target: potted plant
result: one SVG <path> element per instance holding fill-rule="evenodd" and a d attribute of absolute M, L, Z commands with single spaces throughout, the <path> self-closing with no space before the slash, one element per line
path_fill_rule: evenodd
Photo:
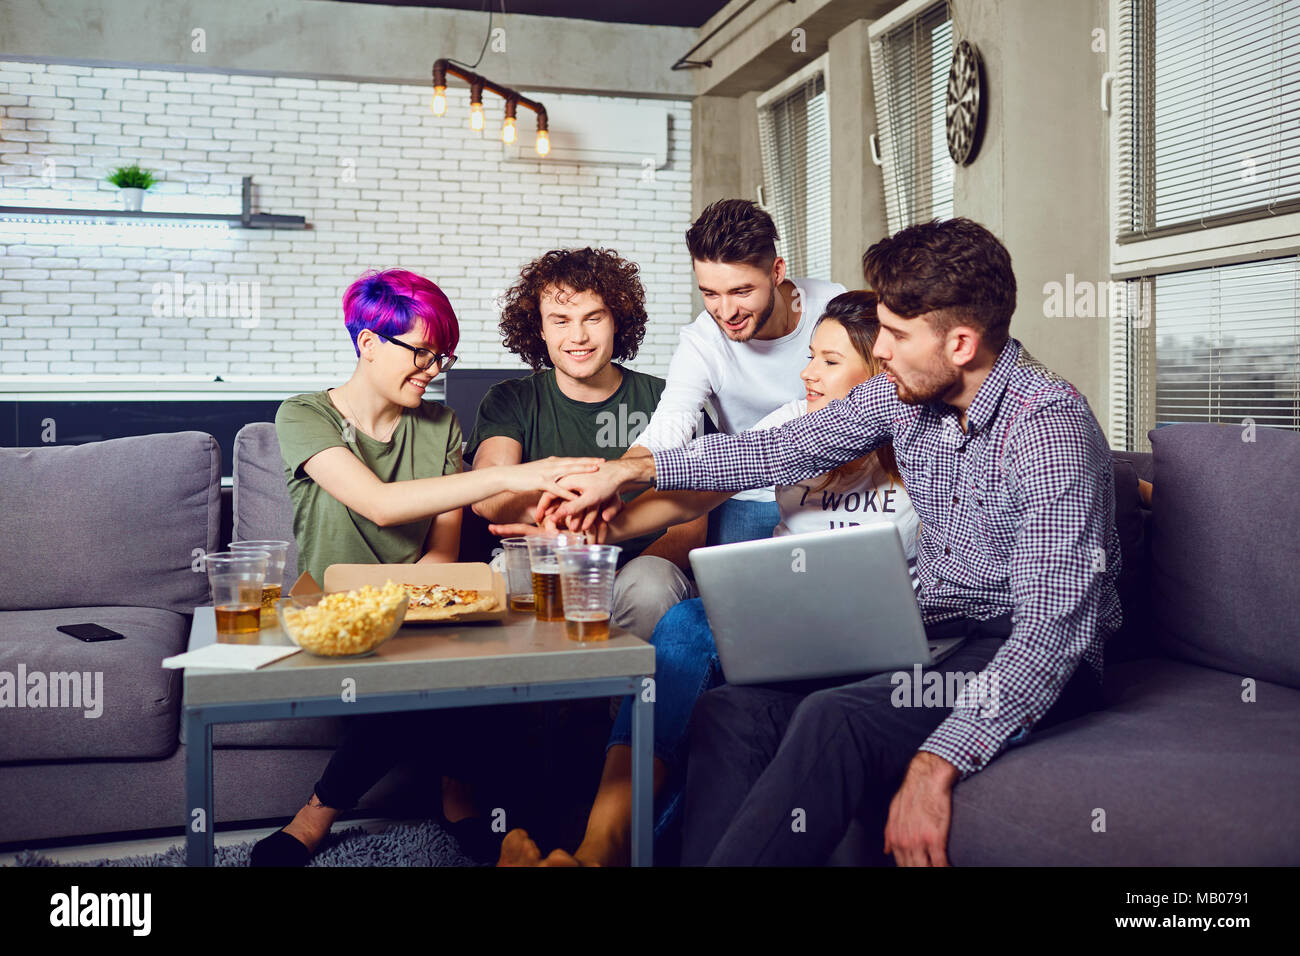
<path fill-rule="evenodd" d="M 107 177 L 107 181 L 119 188 L 122 193 L 124 211 L 141 211 L 144 191 L 149 189 L 156 181 L 151 171 L 143 169 L 136 163 L 129 166 L 120 167 Z"/>

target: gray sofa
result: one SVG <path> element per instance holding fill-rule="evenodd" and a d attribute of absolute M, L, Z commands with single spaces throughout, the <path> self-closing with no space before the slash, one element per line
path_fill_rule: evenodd
<path fill-rule="evenodd" d="M 1300 434 L 1260 427 L 1247 442 L 1237 426 L 1179 424 L 1152 430 L 1150 455 L 1115 453 L 1116 521 L 1124 552 L 1119 586 L 1126 624 L 1108 643 L 1103 709 L 1030 736 L 955 789 L 948 855 L 953 865 L 1300 865 L 1300 684 Z M 880 863 L 878 835 L 855 823 L 833 859 L 838 864 Z M 1154 483 L 1152 508 L 1141 509 L 1136 486 L 1138 476 Z"/>
<path fill-rule="evenodd" d="M 1300 864 L 1300 824 L 1292 806 L 1300 785 L 1300 634 L 1297 627 L 1300 435 L 1261 428 L 1249 444 L 1235 427 L 1177 425 L 1152 432 L 1153 455 L 1115 454 L 1116 520 L 1124 548 L 1120 587 L 1126 625 L 1107 647 L 1106 709 L 1033 735 L 956 789 L 949 852 L 956 865 L 1149 864 Z M 204 577 L 190 569 L 194 550 L 222 547 L 218 450 L 209 435 L 191 432 L 47 449 L 0 449 L 0 543 L 0 670 L 103 670 L 104 708 L 100 719 L 47 709 L 0 709 L 0 845 L 13 849 L 59 838 L 152 830 L 180 833 L 183 820 L 183 742 L 179 737 L 180 674 L 160 670 L 157 661 L 184 648 L 190 609 L 208 600 Z M 324 719 L 221 726 L 214 735 L 217 824 L 286 817 L 299 807 L 337 742 L 338 724 Z M 235 442 L 234 537 L 293 537 L 273 425 L 247 425 Z M 415 763 L 389 776 L 360 806 L 370 813 L 407 813 L 410 795 L 430 787 Z M 856 823 L 832 858 L 835 864 L 880 863 L 878 834 Z M 56 624 L 94 621 L 129 632 L 129 641 L 84 645 L 54 630 Z M 1157 485 L 1151 511 L 1139 506 L 1138 476 Z M 1253 681 L 1254 702 L 1242 700 L 1246 678 Z"/>
<path fill-rule="evenodd" d="M 161 659 L 185 650 L 193 608 L 211 602 L 205 574 L 194 570 L 196 554 L 224 548 L 220 451 L 211 435 L 185 432 L 44 448 L 0 449 L 0 673 L 102 672 L 102 714 L 89 718 L 85 708 L 0 708 L 0 846 L 14 850 L 68 838 L 157 831 L 181 833 L 184 819 L 184 743 L 180 736 L 181 672 L 160 668 Z M 217 824 L 290 817 L 301 806 L 338 740 L 337 721 L 309 719 L 219 726 L 214 729 L 214 786 Z M 232 518 L 237 538 L 292 537 L 291 516 L 272 424 L 264 423 L 245 428 L 236 439 L 234 470 L 238 514 Z M 368 794 L 358 810 L 379 813 L 424 812 L 408 800 L 428 784 L 414 764 L 401 768 Z M 86 644 L 56 630 L 57 625 L 96 622 L 127 634 L 126 640 Z M 296 553 L 291 552 L 287 575 L 296 577 Z"/>

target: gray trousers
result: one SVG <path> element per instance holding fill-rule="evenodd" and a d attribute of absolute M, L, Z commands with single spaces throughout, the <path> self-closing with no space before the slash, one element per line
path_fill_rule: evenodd
<path fill-rule="evenodd" d="M 679 602 L 699 595 L 695 585 L 677 566 L 667 559 L 651 555 L 641 555 L 627 562 L 616 575 L 612 615 L 613 623 L 645 641 L 650 641 L 659 620 L 670 608 Z"/>

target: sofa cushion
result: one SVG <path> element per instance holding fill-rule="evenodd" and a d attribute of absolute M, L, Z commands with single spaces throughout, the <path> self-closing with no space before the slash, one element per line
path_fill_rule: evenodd
<path fill-rule="evenodd" d="M 1114 459 L 1128 462 L 1133 465 L 1138 478 L 1150 482 L 1154 482 L 1154 465 L 1152 453 L 1131 452 L 1115 450 L 1111 452 Z"/>
<path fill-rule="evenodd" d="M 1300 688 L 1300 633 L 1295 624 L 1300 598 L 1300 576 L 1295 572 L 1300 549 L 1300 500 L 1294 493 L 1295 476 L 1300 475 L 1300 434 L 1274 428 L 1179 423 L 1150 431 L 1156 474 L 1152 502 L 1152 605 L 1159 644 L 1169 656 L 1260 679 Z"/>
<path fill-rule="evenodd" d="M 1024 744 L 1005 752 L 984 771 L 960 783 L 954 792 L 949 857 L 953 865 L 1151 865 L 1200 866 L 1300 864 L 1300 817 L 1294 812 L 1295 794 L 1300 791 L 1300 691 L 1260 681 L 1255 687 L 1256 702 L 1244 702 L 1241 676 L 1161 658 L 1128 662 L 1106 672 L 1106 708 L 1030 736 Z M 1094 830 L 1097 809 L 1105 810 L 1105 832 Z"/>
<path fill-rule="evenodd" d="M 182 691 L 181 671 L 162 669 L 161 660 L 184 650 L 189 624 L 187 617 L 169 610 L 108 606 L 0 612 L 0 762 L 97 758 L 157 758 L 169 756 L 177 746 L 179 704 Z M 59 625 L 98 623 L 125 635 L 121 640 L 86 643 L 56 630 Z M 19 693 L 27 706 L 16 706 Z M 79 700 L 68 692 L 79 691 Z"/>
<path fill-rule="evenodd" d="M 284 582 L 287 589 L 297 578 L 297 548 L 293 528 L 293 510 L 284 475 L 284 468 L 274 424 L 269 422 L 256 422 L 243 426 L 235 437 L 233 456 L 233 527 L 235 540 L 273 539 L 290 541 L 286 561 Z M 341 718 L 310 718 L 279 721 L 262 721 L 215 725 L 213 731 L 214 747 L 333 747 L 339 742 Z"/>
<path fill-rule="evenodd" d="M 297 548 L 293 528 L 293 511 L 284 473 L 284 468 L 274 424 L 269 422 L 246 424 L 236 435 L 233 452 L 233 527 L 236 540 L 284 540 L 290 543 L 286 559 L 284 583 L 287 589 L 297 578 Z"/>
<path fill-rule="evenodd" d="M 193 431 L 123 438 L 77 445 L 0 449 L 0 488 L 4 488 L 0 519 L 0 610 L 115 606 L 165 608 L 185 614 L 210 601 L 208 582 L 198 557 L 218 547 L 221 466 L 219 446 L 210 435 Z"/>

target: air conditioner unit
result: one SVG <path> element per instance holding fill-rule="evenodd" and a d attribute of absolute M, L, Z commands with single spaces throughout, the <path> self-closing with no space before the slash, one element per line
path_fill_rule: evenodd
<path fill-rule="evenodd" d="M 547 157 L 539 157 L 535 150 L 535 129 L 531 112 L 522 108 L 518 112 L 518 139 L 513 145 L 502 144 L 506 161 L 548 162 L 628 166 L 659 170 L 668 164 L 669 111 L 665 108 L 648 105 L 548 100 L 543 96 L 526 94 L 543 102 L 547 107 L 550 151 Z"/>

